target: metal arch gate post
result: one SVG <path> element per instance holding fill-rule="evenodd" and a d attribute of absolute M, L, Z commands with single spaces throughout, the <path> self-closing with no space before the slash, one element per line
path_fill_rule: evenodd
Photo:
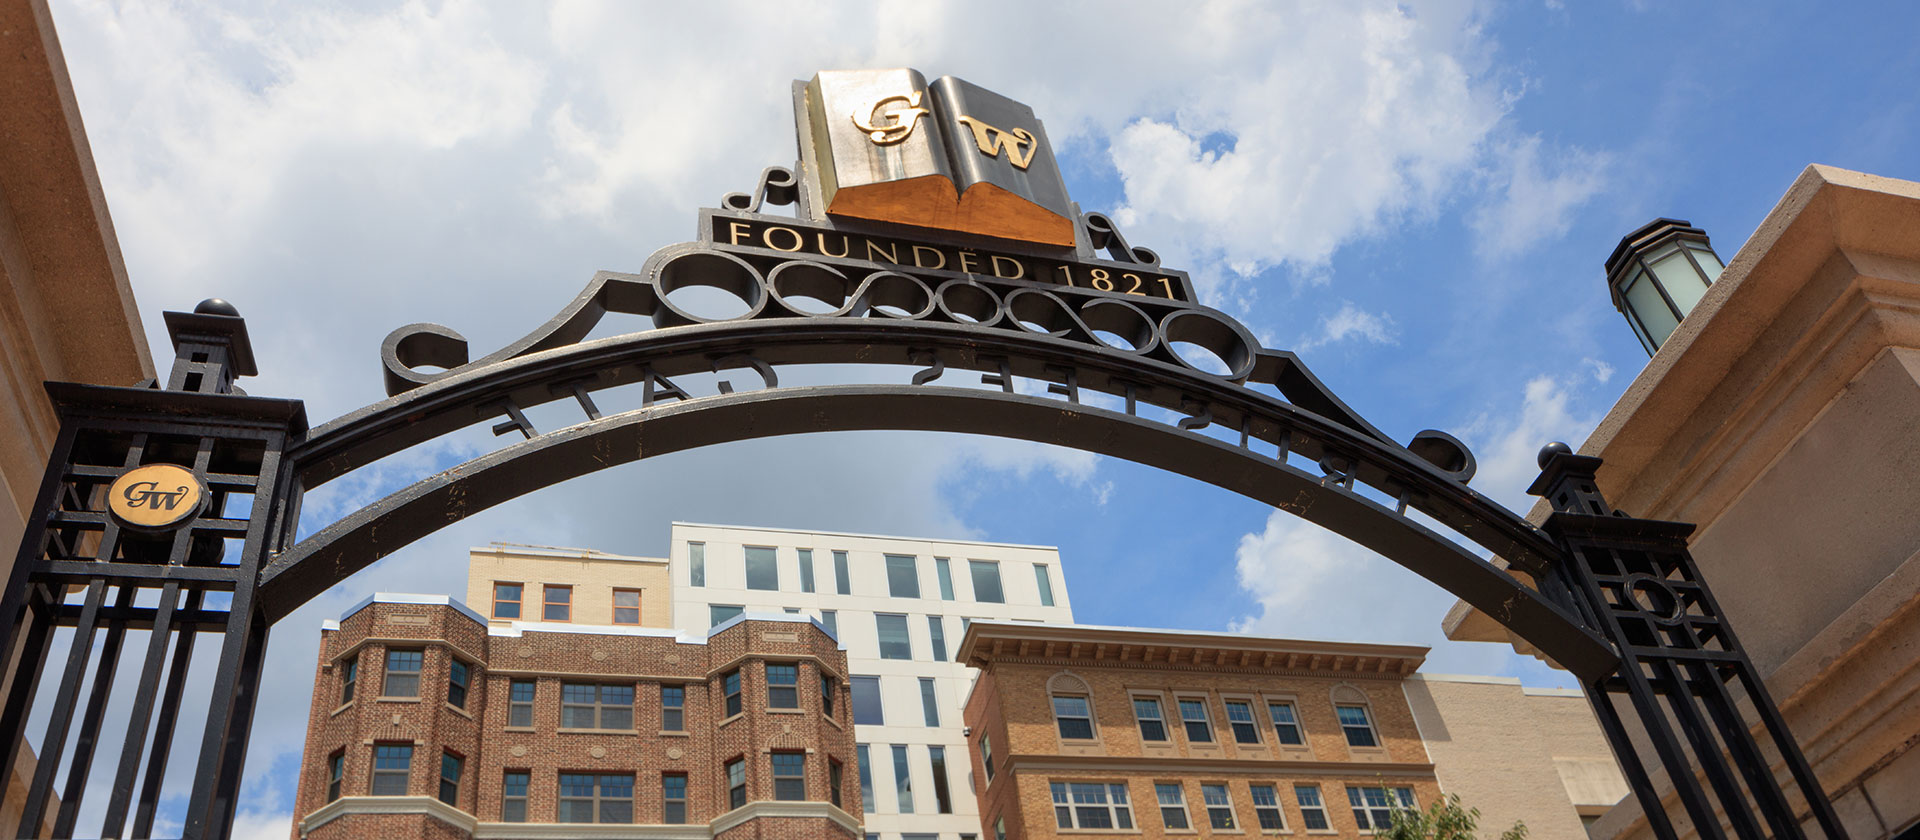
<path fill-rule="evenodd" d="M 1580 677 L 1657 837 L 1676 838 L 1626 721 L 1637 719 L 1651 735 L 1651 749 L 1704 837 L 1721 837 L 1716 805 L 1741 839 L 1803 834 L 1731 697 L 1730 681 L 1753 703 L 1816 821 L 1831 838 L 1846 835 L 1684 548 L 1685 527 L 1615 516 L 1591 488 L 1597 460 L 1558 456 L 1534 486 L 1561 510 L 1542 532 L 1466 487 L 1473 457 L 1448 435 L 1425 431 L 1406 446 L 1391 441 L 1332 396 L 1291 354 L 1261 349 L 1232 318 L 1193 303 L 1184 275 L 1160 269 L 1099 216 L 1082 217 L 1087 239 L 1108 243 L 1109 261 L 1084 248 L 1066 266 L 1166 278 L 1164 301 L 1013 277 L 992 277 L 705 240 L 659 251 L 640 275 L 603 275 L 546 327 L 493 356 L 469 364 L 463 339 L 441 326 L 398 329 L 384 347 L 391 398 L 309 432 L 298 401 L 247 397 L 230 384 L 254 369 L 243 321 L 224 304 L 167 316 L 178 357 L 164 387 L 114 388 L 50 384 L 63 425 L 0 609 L 0 648 L 17 651 L 0 712 L 4 789 L 59 628 L 73 627 L 17 837 L 39 836 L 60 766 L 71 764 L 50 834 L 73 835 L 126 632 L 150 633 L 101 831 L 106 837 L 150 836 L 176 725 L 197 633 L 222 636 L 183 837 L 224 838 L 230 835 L 270 623 L 359 568 L 434 528 L 552 482 L 668 450 L 750 437 L 847 428 L 937 429 L 1021 437 L 1104 452 L 1208 480 L 1327 526 L 1450 588 L 1557 657 Z M 493 431 L 525 440 L 418 482 L 296 544 L 293 540 L 303 491 L 377 459 L 466 426 L 501 419 Z M 205 488 L 208 503 L 168 531 L 138 531 L 110 512 L 109 489 L 134 466 L 177 464 Z M 780 388 L 777 366 L 828 363 L 915 365 L 911 385 Z M 703 214 L 703 225 L 783 225 L 818 236 L 859 234 L 861 229 L 752 213 L 783 179 L 771 169 L 757 198 Z M 667 297 L 685 284 L 725 288 L 749 302 L 748 314 L 716 324 L 677 309 Z M 766 391 L 695 397 L 671 377 L 723 370 L 758 374 Z M 1537 591 L 1410 517 L 1421 512 L 1540 581 Z M 585 420 L 541 434 L 523 409 L 571 398 Z M 608 312 L 652 317 L 654 329 L 592 342 L 581 339 Z M 593 394 L 627 386 L 644 389 L 640 408 L 603 417 Z M 1229 366 L 1225 375 L 1194 367 L 1172 347 L 1177 340 L 1203 344 Z M 959 371 L 977 372 L 987 391 L 927 385 Z M 67 745 L 90 663 L 95 668 L 76 739 Z M 836 304 L 825 314 L 794 308 L 799 293 Z M 1046 397 L 1015 394 L 1014 379 L 1045 383 Z M 1082 403 L 1094 393 L 1124 399 L 1125 411 Z M 1136 413 L 1136 403 L 1172 411 L 1171 424 Z M 1631 701 L 1631 717 L 1614 710 L 1613 695 Z"/>

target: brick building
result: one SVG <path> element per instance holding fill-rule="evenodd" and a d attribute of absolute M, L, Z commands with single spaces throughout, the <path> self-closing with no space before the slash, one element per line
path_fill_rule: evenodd
<path fill-rule="evenodd" d="M 1425 659 L 1426 647 L 1287 640 L 1188 631 L 974 622 L 959 646 L 959 659 L 982 670 L 964 709 L 977 796 L 988 838 L 1034 840 L 1098 832 L 1157 837 L 1257 836 L 1278 833 L 1358 837 L 1386 824 L 1395 806 L 1424 808 L 1464 782 L 1504 777 L 1511 794 L 1467 802 L 1492 811 L 1483 824 L 1498 829 L 1522 818 L 1536 838 L 1583 838 L 1581 787 L 1592 788 L 1595 762 L 1610 763 L 1592 720 L 1577 692 L 1525 692 L 1516 682 L 1487 678 L 1425 678 L 1415 673 Z M 1615 802 L 1625 789 L 1614 769 L 1603 780 L 1602 806 Z"/>
<path fill-rule="evenodd" d="M 659 628 L 495 623 L 446 597 L 381 594 L 325 625 L 295 814 L 296 836 L 316 840 L 391 838 L 537 838 L 562 836 L 784 840 L 859 837 L 861 812 L 845 658 L 832 636 L 804 616 L 741 617 L 696 636 Z"/>

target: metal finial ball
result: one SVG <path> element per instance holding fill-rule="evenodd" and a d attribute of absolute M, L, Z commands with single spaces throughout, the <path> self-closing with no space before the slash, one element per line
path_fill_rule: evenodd
<path fill-rule="evenodd" d="M 1553 441 L 1541 448 L 1537 457 L 1537 465 L 1544 470 L 1551 459 L 1559 454 L 1572 454 L 1572 449 L 1566 442 Z"/>
<path fill-rule="evenodd" d="M 199 303 L 193 311 L 197 314 L 207 314 L 239 317 L 239 312 L 233 305 L 224 299 L 216 298 L 210 298 Z"/>

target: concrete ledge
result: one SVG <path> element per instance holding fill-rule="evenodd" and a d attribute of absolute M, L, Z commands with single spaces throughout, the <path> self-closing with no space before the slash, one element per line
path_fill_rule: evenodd
<path fill-rule="evenodd" d="M 317 828 L 341 817 L 353 815 L 423 815 L 432 817 L 470 834 L 474 832 L 476 821 L 472 815 L 428 796 L 343 796 L 309 814 L 298 826 L 300 836 L 304 837 Z"/>
<path fill-rule="evenodd" d="M 838 824 L 856 837 L 862 836 L 861 822 L 829 802 L 811 801 L 755 801 L 722 815 L 711 822 L 711 834 L 715 836 L 749 821 L 760 817 L 797 818 L 813 818 L 824 819 Z"/>

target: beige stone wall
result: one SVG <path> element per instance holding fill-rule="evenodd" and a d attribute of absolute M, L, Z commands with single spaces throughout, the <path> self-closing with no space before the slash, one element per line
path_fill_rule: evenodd
<path fill-rule="evenodd" d="M 521 621 L 541 621 L 544 585 L 573 586 L 570 624 L 613 625 L 613 593 L 615 589 L 640 589 L 641 613 L 639 626 L 662 628 L 673 626 L 671 581 L 667 559 L 615 556 L 587 550 L 521 547 L 496 545 L 471 549 L 467 603 L 479 613 L 494 619 L 494 583 L 518 583 L 523 586 Z"/>
<path fill-rule="evenodd" d="M 1533 840 L 1582 840 L 1587 836 L 1580 814 L 1599 814 L 1625 796 L 1625 784 L 1583 696 L 1571 693 L 1528 692 L 1516 681 L 1497 678 L 1416 676 L 1403 683 L 1408 702 L 1417 721 L 1442 790 L 1460 796 L 1464 804 L 1482 811 L 1481 827 L 1490 833 L 1524 821 Z"/>

